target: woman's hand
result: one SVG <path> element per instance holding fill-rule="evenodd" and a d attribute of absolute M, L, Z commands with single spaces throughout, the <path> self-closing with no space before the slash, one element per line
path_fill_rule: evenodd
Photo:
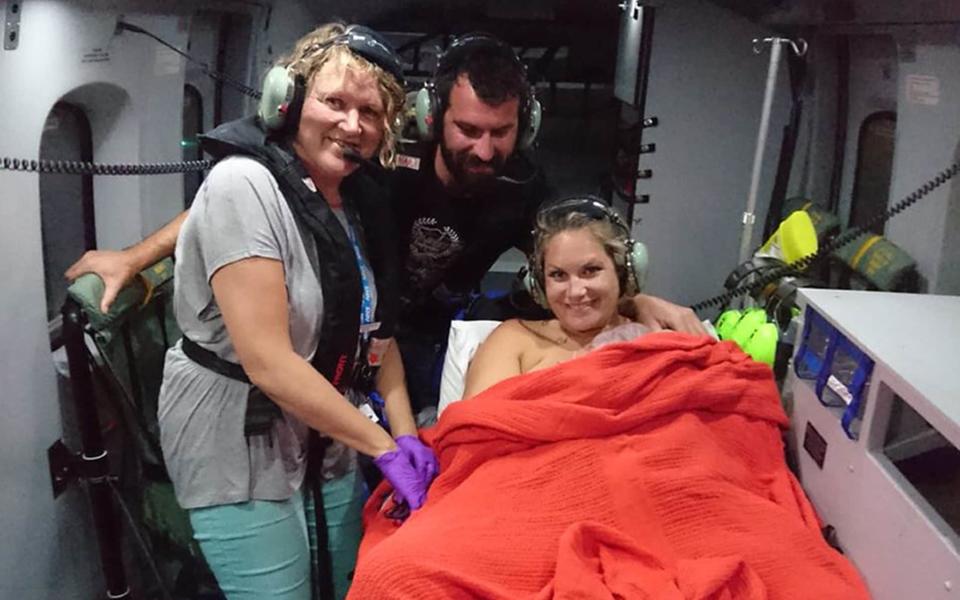
<path fill-rule="evenodd" d="M 405 453 L 427 486 L 427 488 L 439 472 L 439 463 L 433 450 L 421 442 L 416 436 L 410 435 L 402 435 L 395 438 L 397 444 L 401 451 Z"/>
<path fill-rule="evenodd" d="M 409 456 L 401 447 L 382 454 L 374 458 L 374 463 L 393 487 L 396 503 L 405 503 L 412 509 L 419 509 L 425 501 L 429 480 L 424 480 L 411 461 Z"/>
<path fill-rule="evenodd" d="M 212 276 L 211 283 L 216 301 L 221 311 L 229 335 L 240 362 L 251 382 L 281 407 L 310 427 L 327 435 L 364 454 L 375 457 L 397 451 L 396 443 L 384 429 L 368 419 L 302 357 L 295 352 L 290 339 L 288 307 L 283 266 L 281 261 L 260 257 L 242 259 L 222 267 Z M 416 473 L 411 465 L 409 471 Z"/>

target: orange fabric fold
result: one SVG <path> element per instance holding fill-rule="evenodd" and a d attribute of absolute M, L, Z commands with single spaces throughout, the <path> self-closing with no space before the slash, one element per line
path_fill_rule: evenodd
<path fill-rule="evenodd" d="M 424 433 L 424 440 L 436 450 L 442 468 L 424 506 L 400 526 L 386 516 L 388 485 L 379 486 L 364 509 L 366 530 L 349 598 L 404 599 L 456 598 L 529 599 L 619 598 L 768 600 L 806 598 L 853 600 L 869 596 L 851 564 L 823 541 L 814 510 L 785 464 L 781 431 L 788 424 L 769 368 L 749 359 L 733 345 L 674 333 L 661 333 L 606 347 L 560 365 L 503 381 L 476 397 L 450 406 L 436 427 Z"/>

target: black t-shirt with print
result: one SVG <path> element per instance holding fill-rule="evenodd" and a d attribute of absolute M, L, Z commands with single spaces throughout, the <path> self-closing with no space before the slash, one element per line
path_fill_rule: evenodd
<path fill-rule="evenodd" d="M 440 183 L 434 171 L 435 144 L 401 147 L 399 165 L 390 176 L 399 255 L 405 271 L 400 279 L 401 299 L 400 326 L 428 333 L 444 334 L 453 315 L 465 306 L 471 291 L 477 289 L 484 275 L 502 253 L 514 246 L 528 253 L 532 246 L 531 231 L 537 208 L 552 195 L 542 172 L 521 154 L 509 158 L 502 177 L 483 190 L 475 190 L 469 195 L 454 195 Z"/>

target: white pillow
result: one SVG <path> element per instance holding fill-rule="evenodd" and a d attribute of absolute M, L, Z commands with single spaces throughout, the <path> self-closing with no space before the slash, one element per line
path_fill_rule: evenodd
<path fill-rule="evenodd" d="M 485 320 L 463 321 L 455 320 L 451 324 L 441 377 L 439 395 L 438 418 L 448 405 L 462 399 L 465 382 L 465 376 L 470 362 L 478 347 L 486 338 L 500 323 L 499 321 Z"/>
<path fill-rule="evenodd" d="M 441 375 L 437 418 L 452 403 L 462 399 L 465 383 L 465 376 L 471 360 L 479 346 L 487 337 L 501 322 L 490 320 L 476 320 L 470 321 L 454 320 L 451 324 L 448 340 L 448 344 Z M 708 319 L 702 322 L 711 336 L 717 339 L 716 332 Z"/>

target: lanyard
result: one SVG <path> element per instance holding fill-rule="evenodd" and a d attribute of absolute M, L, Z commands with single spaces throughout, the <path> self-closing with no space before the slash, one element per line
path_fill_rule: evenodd
<path fill-rule="evenodd" d="M 369 266 L 361 251 L 359 243 L 353 227 L 347 222 L 346 232 L 354 251 L 357 262 L 361 280 L 362 292 L 362 297 L 360 313 L 361 326 L 373 323 L 374 313 L 372 290 L 372 284 L 367 274 Z M 364 339 L 369 336 L 369 332 L 362 332 Z"/>
<path fill-rule="evenodd" d="M 355 358 L 358 362 L 357 368 L 359 369 L 357 379 L 362 389 L 367 388 L 373 389 L 375 377 L 375 371 L 371 368 L 379 366 L 384 350 L 378 342 L 379 340 L 371 339 L 371 333 L 379 327 L 379 323 L 374 323 L 374 313 L 372 293 L 372 283 L 367 275 L 369 266 L 361 251 L 354 229 L 347 223 L 346 232 L 353 248 L 357 261 L 361 279 L 362 295 L 360 321 L 359 341 Z M 385 417 L 381 407 L 379 417 L 376 409 L 367 406 L 368 412 L 361 409 L 367 417 L 371 417 L 374 422 L 382 422 L 387 426 Z"/>

